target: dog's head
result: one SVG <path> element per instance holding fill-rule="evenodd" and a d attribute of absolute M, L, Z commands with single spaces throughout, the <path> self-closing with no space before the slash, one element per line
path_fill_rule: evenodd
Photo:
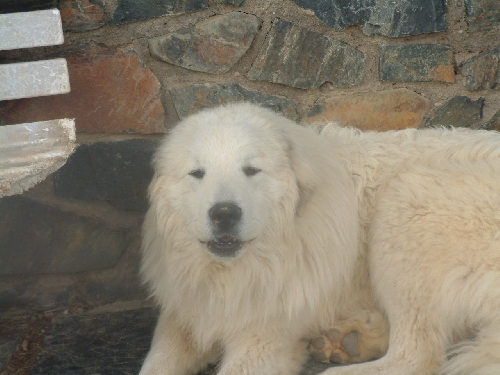
<path fill-rule="evenodd" d="M 282 227 L 287 223 L 271 224 L 272 220 L 292 220 L 300 199 L 304 199 L 313 189 L 312 175 L 302 159 L 295 153 L 297 147 L 293 129 L 299 126 L 269 110 L 247 104 L 234 104 L 224 107 L 203 111 L 186 119 L 177 125 L 157 153 L 155 159 L 155 177 L 150 187 L 151 202 L 159 206 L 168 207 L 169 212 L 175 212 L 182 221 L 182 225 L 188 234 L 219 260 L 238 257 L 247 244 L 259 240 L 269 227 Z"/>

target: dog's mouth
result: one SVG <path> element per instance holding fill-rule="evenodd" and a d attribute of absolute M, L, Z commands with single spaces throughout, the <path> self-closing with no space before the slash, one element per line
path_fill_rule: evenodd
<path fill-rule="evenodd" d="M 213 240 L 206 242 L 208 250 L 215 255 L 222 257 L 234 257 L 241 248 L 243 244 L 243 242 L 236 238 L 229 235 L 224 235 Z"/>

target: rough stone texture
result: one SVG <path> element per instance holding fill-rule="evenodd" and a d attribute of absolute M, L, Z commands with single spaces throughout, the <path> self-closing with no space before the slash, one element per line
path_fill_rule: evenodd
<path fill-rule="evenodd" d="M 62 166 L 75 148 L 75 129 L 73 120 L 65 119 L 0 127 L 0 197 L 7 195 L 18 194 L 32 187 Z"/>
<path fill-rule="evenodd" d="M 120 24 L 142 20 L 158 17 L 166 15 L 171 15 L 192 12 L 204 9 L 208 7 L 208 0 L 118 0 L 118 3 L 110 21 L 112 25 Z"/>
<path fill-rule="evenodd" d="M 198 84 L 170 90 L 172 97 L 173 103 L 180 118 L 184 118 L 205 108 L 210 108 L 228 103 L 243 101 L 248 101 L 276 111 L 293 120 L 297 119 L 297 110 L 294 102 L 287 98 L 275 96 L 267 95 L 257 91 L 250 91 L 237 84 L 224 84 L 220 85 Z"/>
<path fill-rule="evenodd" d="M 6 100 L 22 98 L 27 98 L 68 93 L 70 90 L 70 85 L 66 61 L 62 58 L 47 60 L 32 62 L 26 62 L 0 65 L 0 100 Z"/>
<path fill-rule="evenodd" d="M 137 374 L 150 346 L 157 315 L 156 309 L 144 308 L 136 310 L 91 315 L 60 317 L 53 320 L 48 328 L 39 356 L 31 374 L 36 375 L 58 374 L 73 375 L 99 374 L 104 375 Z"/>
<path fill-rule="evenodd" d="M 0 200 L 0 256 L 2 260 L 0 264 L 0 275 L 83 272 L 83 271 L 104 269 L 115 266 L 118 260 L 127 246 L 127 232 L 123 230 L 111 230 L 102 225 L 71 213 L 62 212 L 17 196 L 12 197 L 5 197 Z"/>
<path fill-rule="evenodd" d="M 361 83 L 363 78 L 366 58 L 365 54 L 347 44 L 337 40 L 327 38 L 320 34 L 308 29 L 300 27 L 290 22 L 276 19 L 273 23 L 260 52 L 253 64 L 248 74 L 248 78 L 283 84 L 294 87 L 307 89 L 319 87 L 327 81 L 338 87 L 347 87 Z"/>
<path fill-rule="evenodd" d="M 406 89 L 391 90 L 333 97 L 316 103 L 307 115 L 304 121 L 308 123 L 315 122 L 331 121 L 336 122 L 343 126 L 353 126 L 363 130 L 369 130 L 384 131 L 418 127 L 421 123 L 429 107 L 429 100 L 414 92 Z"/>
<path fill-rule="evenodd" d="M 426 126 L 443 126 L 466 127 L 470 127 L 475 123 L 480 120 L 483 116 L 484 98 L 479 98 L 478 100 L 474 101 L 468 97 L 464 96 L 457 96 L 450 100 L 438 109 L 433 117 L 426 122 Z"/>
<path fill-rule="evenodd" d="M 453 50 L 450 45 L 436 44 L 404 44 L 380 46 L 380 79 L 384 81 L 401 82 L 416 82 L 435 81 L 449 83 L 453 83 L 455 80 Z"/>
<path fill-rule="evenodd" d="M 363 32 L 367 35 L 382 35 L 392 37 L 397 37 L 442 31 L 446 30 L 445 14 L 447 9 L 445 0 L 363 0 L 356 1 L 344 0 L 292 0 L 297 4 L 313 11 L 315 15 L 327 25 L 338 31 L 342 30 L 351 25 L 363 25 Z"/>
<path fill-rule="evenodd" d="M 484 129 L 498 131 L 500 132 L 500 111 L 499 111 L 495 113 L 495 114 L 483 127 Z"/>
<path fill-rule="evenodd" d="M 7 13 L 11 13 L 25 11 L 23 12 L 39 10 L 56 8 L 57 6 L 58 0 L 6 0 L 2 0 L 0 10 L 0 14 Z"/>
<path fill-rule="evenodd" d="M 45 309 L 50 309 L 68 305 L 75 302 L 75 296 L 72 287 L 67 285 L 61 285 L 61 282 L 53 283 L 47 283 L 44 279 L 44 275 L 39 275 L 37 281 L 25 282 L 19 282 L 14 285 L 10 277 L 3 278 L 6 280 L 0 282 L 0 305 L 3 309 L 12 311 L 30 309 L 36 310 Z M 21 277 L 24 279 L 27 276 L 14 276 L 17 281 Z"/>
<path fill-rule="evenodd" d="M 20 342 L 21 338 L 19 337 L 15 339 L 8 338 L 6 339 L 0 339 L 0 370 L 6 365 L 12 356 L 12 355 L 15 351 L 17 346 Z"/>
<path fill-rule="evenodd" d="M 73 31 L 85 31 L 97 29 L 105 24 L 104 3 L 99 0 L 61 0 L 59 7 L 61 14 L 62 22 L 64 30 Z"/>
<path fill-rule="evenodd" d="M 47 10 L 41 10 L 30 12 L 25 12 L 0 15 L 0 50 L 5 50 L 45 46 L 58 45 L 63 43 L 64 39 L 62 31 L 60 12 L 56 9 L 51 9 Z"/>
<path fill-rule="evenodd" d="M 472 58 L 466 61 L 461 64 L 461 74 L 466 78 L 465 82 L 465 86 L 468 90 L 473 91 L 492 89 L 498 89 L 500 80 L 500 46 Z"/>
<path fill-rule="evenodd" d="M 5 366 L 12 356 L 16 349 L 18 345 L 22 343 L 24 334 L 25 334 L 28 328 L 28 323 L 24 320 L 4 318 L 0 318 L 0 372 L 4 366 Z"/>
<path fill-rule="evenodd" d="M 219 74 L 227 72 L 241 57 L 247 51 L 260 27 L 261 21 L 255 16 L 240 12 L 233 12 L 206 19 L 189 28 L 179 30 L 165 35 L 149 39 L 150 53 L 156 58 L 191 70 Z"/>
<path fill-rule="evenodd" d="M 71 92 L 67 95 L 27 99 L 14 101 L 0 102 L 0 116 L 3 125 L 60 118 L 75 118 L 76 132 L 99 133 L 124 133 L 131 132 L 148 134 L 165 132 L 164 111 L 160 98 L 160 85 L 157 79 L 149 69 L 143 66 L 132 46 L 108 47 L 93 46 L 65 54 L 68 64 L 71 86 Z"/>
<path fill-rule="evenodd" d="M 219 2 L 225 4 L 229 4 L 237 6 L 242 6 L 245 2 L 245 0 L 219 0 Z"/>
<path fill-rule="evenodd" d="M 466 10 L 466 19 L 468 26 L 468 30 L 472 32 L 477 31 L 487 31 L 500 26 L 500 2 L 497 0 L 465 0 Z"/>
<path fill-rule="evenodd" d="M 64 166 L 57 171 L 55 177 L 55 189 L 56 195 L 61 197 L 93 201 L 99 200 L 106 201 L 119 209 L 137 211 L 146 211 L 148 203 L 146 198 L 147 188 L 152 177 L 153 173 L 150 163 L 154 151 L 158 144 L 157 140 L 143 139 L 135 139 L 126 141 L 110 142 L 101 142 L 80 145 Z"/>

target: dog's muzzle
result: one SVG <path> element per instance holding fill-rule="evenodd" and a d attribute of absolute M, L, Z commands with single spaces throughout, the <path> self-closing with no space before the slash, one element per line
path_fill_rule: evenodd
<path fill-rule="evenodd" d="M 208 249 L 215 255 L 222 257 L 234 257 L 241 248 L 243 243 L 234 235 L 236 227 L 241 220 L 242 214 L 241 208 L 233 202 L 222 202 L 216 204 L 209 210 L 208 214 L 214 230 L 217 235 L 215 239 L 207 242 Z"/>

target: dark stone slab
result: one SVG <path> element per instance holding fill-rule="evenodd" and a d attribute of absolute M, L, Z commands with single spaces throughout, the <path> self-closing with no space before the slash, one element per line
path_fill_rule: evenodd
<path fill-rule="evenodd" d="M 262 93 L 257 91 L 251 91 L 244 88 L 238 84 L 222 84 L 218 85 L 202 84 L 197 84 L 189 86 L 170 90 L 174 105 L 178 114 L 181 119 L 202 109 L 206 108 L 210 108 L 228 103 L 244 101 L 248 101 L 276 111 L 293 120 L 297 119 L 297 111 L 295 103 L 288 98 L 268 95 Z"/>
<path fill-rule="evenodd" d="M 483 116 L 484 98 L 479 98 L 478 100 L 474 101 L 468 97 L 464 96 L 457 96 L 450 100 L 438 109 L 433 117 L 426 122 L 426 126 L 444 126 L 465 127 L 469 127 L 482 118 Z"/>
<path fill-rule="evenodd" d="M 191 27 L 183 29 L 161 36 L 149 39 L 149 46 L 151 55 L 160 60 L 192 70 L 219 74 L 227 72 L 241 57 L 247 51 L 260 27 L 261 21 L 258 17 L 241 12 L 232 12 L 226 14 L 215 16 L 202 21 Z"/>
<path fill-rule="evenodd" d="M 380 51 L 380 79 L 384 81 L 399 82 L 418 82 L 435 81 L 449 83 L 453 83 L 455 80 L 453 52 L 451 45 L 435 44 L 398 44 L 381 46 Z"/>
<path fill-rule="evenodd" d="M 497 0 L 465 0 L 466 12 L 466 20 L 468 24 L 468 30 L 473 32 L 476 31 L 487 31 L 495 28 L 500 27 L 500 2 Z"/>
<path fill-rule="evenodd" d="M 219 0 L 221 4 L 222 3 L 225 4 L 229 4 L 237 6 L 242 6 L 245 2 L 245 0 Z"/>
<path fill-rule="evenodd" d="M 115 282 L 105 281 L 89 283 L 82 285 L 86 298 L 91 304 L 96 306 L 123 301 L 131 301 L 146 300 L 149 294 L 141 284 L 140 280 L 137 278 L 136 280 L 122 281 L 117 283 Z"/>
<path fill-rule="evenodd" d="M 259 54 L 253 63 L 248 75 L 250 79 L 267 81 L 304 89 L 317 88 L 328 81 L 337 87 L 348 87 L 361 83 L 364 73 L 366 57 L 364 53 L 343 42 L 334 39 L 330 39 L 320 34 L 287 21 L 276 19 L 273 23 Z"/>
<path fill-rule="evenodd" d="M 134 211 L 146 211 L 148 203 L 146 195 L 148 186 L 153 174 L 153 170 L 150 165 L 152 156 L 157 146 L 159 141 L 148 139 L 135 139 L 126 141 L 108 142 L 102 142 L 80 145 L 64 166 L 55 173 L 55 192 L 59 197 L 96 201 L 105 201 L 120 209 Z"/>
<path fill-rule="evenodd" d="M 9 310 L 25 310 L 29 309 L 31 310 L 50 309 L 68 305 L 76 301 L 76 295 L 72 287 L 61 282 L 55 283 L 40 282 L 39 280 L 20 281 L 24 276 L 16 277 L 16 283 L 8 278 L 0 282 L 0 312 L 2 309 Z"/>
<path fill-rule="evenodd" d="M 361 25 L 366 35 L 382 35 L 392 37 L 398 37 L 443 31 L 447 29 L 445 19 L 447 9 L 445 0 L 360 0 L 356 1 L 346 0 L 292 0 L 297 4 L 313 11 L 316 16 L 327 25 L 338 31 L 342 30 L 351 25 Z"/>
<path fill-rule="evenodd" d="M 71 273 L 110 268 L 115 265 L 127 246 L 127 232 L 123 230 L 114 230 L 107 228 L 101 224 L 71 213 L 63 212 L 28 200 L 18 196 L 0 198 L 0 266 L 0 275 L 55 273 Z"/>
<path fill-rule="evenodd" d="M 470 91 L 475 91 L 489 89 L 497 90 L 500 88 L 499 84 L 500 80 L 500 46 L 485 52 L 466 61 L 461 64 L 461 74 L 466 78 L 465 83 L 465 87 Z"/>
<path fill-rule="evenodd" d="M 110 24 L 114 25 L 137 21 L 168 15 L 178 14 L 192 12 L 208 8 L 208 0 L 118 0 L 117 6 L 110 20 Z"/>
<path fill-rule="evenodd" d="M 23 12 L 39 10 L 47 9 L 56 8 L 59 0 L 0 0 L 0 14 L 19 12 Z"/>
<path fill-rule="evenodd" d="M 483 129 L 498 131 L 500 132 L 500 111 L 499 111 L 495 113 L 495 114 L 483 127 Z"/>
<path fill-rule="evenodd" d="M 19 344 L 21 344 L 29 328 L 29 323 L 30 317 L 26 315 L 20 315 L 13 318 L 5 317 L 0 319 L 0 371 L 9 361 L 16 350 Z"/>
<path fill-rule="evenodd" d="M 48 328 L 41 350 L 31 374 L 36 375 L 58 374 L 73 375 L 87 375 L 91 374 L 110 375 L 137 374 L 149 349 L 158 311 L 150 308 L 136 310 L 102 314 L 77 316 L 64 316 L 54 319 Z"/>

